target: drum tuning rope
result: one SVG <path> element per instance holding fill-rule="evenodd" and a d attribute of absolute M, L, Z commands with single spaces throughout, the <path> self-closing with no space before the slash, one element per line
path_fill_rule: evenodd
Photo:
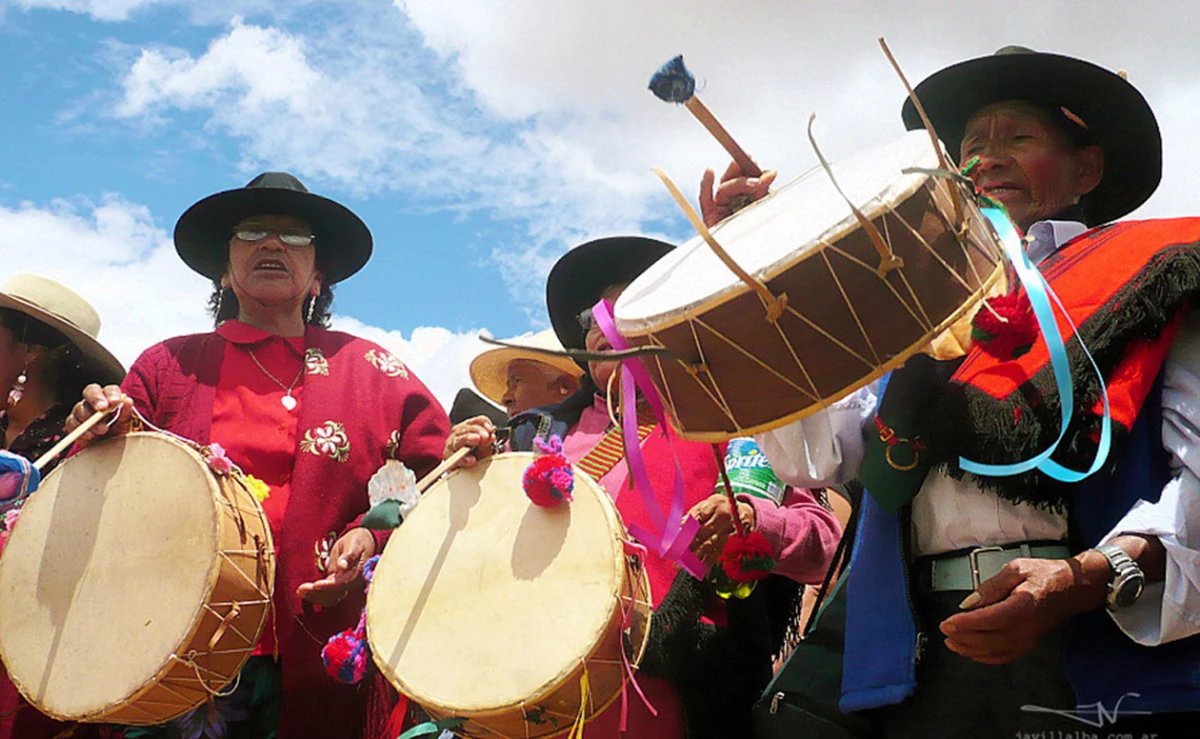
<path fill-rule="evenodd" d="M 904 261 L 894 253 L 890 245 L 877 228 L 842 190 L 834 175 L 831 167 L 818 147 L 813 131 L 816 114 L 814 113 L 809 116 L 807 131 L 808 139 L 820 165 L 828 177 L 833 187 L 849 207 L 877 251 L 880 258 L 880 263 L 875 273 L 882 279 L 890 270 L 904 267 Z"/>
<path fill-rule="evenodd" d="M 885 55 L 900 79 L 908 95 L 920 117 L 930 138 L 941 168 L 947 171 L 954 171 L 947 159 L 933 125 L 922 104 L 894 57 L 884 39 L 880 37 L 878 41 Z M 960 230 L 964 229 L 964 214 L 960 194 L 957 190 L 952 189 L 951 194 L 955 209 L 956 228 Z"/>
<path fill-rule="evenodd" d="M 651 169 L 661 180 L 698 233 L 727 268 L 759 295 L 766 308 L 767 319 L 773 323 L 782 316 L 787 306 L 787 296 L 785 292 L 777 296 L 772 293 L 765 283 L 744 270 L 717 241 L 699 216 L 675 184 L 663 170 L 656 166 Z"/>

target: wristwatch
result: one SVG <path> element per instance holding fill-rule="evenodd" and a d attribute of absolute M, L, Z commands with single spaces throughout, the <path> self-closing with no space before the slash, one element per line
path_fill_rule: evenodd
<path fill-rule="evenodd" d="M 1095 549 L 1108 560 L 1113 572 L 1108 585 L 1108 592 L 1106 598 L 1106 606 L 1109 611 L 1115 611 L 1129 606 L 1136 602 L 1142 593 L 1145 582 L 1144 574 L 1138 564 L 1121 548 L 1113 544 L 1103 544 Z"/>

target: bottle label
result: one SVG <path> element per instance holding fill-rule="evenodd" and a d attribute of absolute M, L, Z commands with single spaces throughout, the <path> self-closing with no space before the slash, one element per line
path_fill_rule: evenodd
<path fill-rule="evenodd" d="M 779 506 L 782 502 L 785 486 L 774 473 L 768 461 L 751 437 L 739 437 L 728 442 L 725 464 L 732 488 L 735 495 L 744 494 L 772 501 Z M 714 492 L 724 493 L 724 487 L 719 479 Z"/>

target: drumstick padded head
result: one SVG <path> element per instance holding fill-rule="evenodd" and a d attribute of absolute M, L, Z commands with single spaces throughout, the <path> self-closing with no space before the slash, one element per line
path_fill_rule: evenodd
<path fill-rule="evenodd" d="M 666 63 L 652 76 L 649 87 L 656 97 L 663 101 L 681 104 L 692 98 L 695 92 L 695 78 L 685 66 L 682 55 L 678 55 Z"/>

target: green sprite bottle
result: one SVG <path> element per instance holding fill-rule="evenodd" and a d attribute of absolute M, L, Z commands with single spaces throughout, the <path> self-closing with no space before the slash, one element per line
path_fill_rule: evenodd
<path fill-rule="evenodd" d="M 734 496 L 748 495 L 773 502 L 776 506 L 781 505 L 786 486 L 775 474 L 767 459 L 751 437 L 738 437 L 728 443 L 725 459 L 725 465 Z M 725 600 L 731 597 L 746 599 L 755 589 L 756 581 L 736 582 L 727 576 L 719 562 L 711 571 L 709 578 L 717 595 Z M 725 495 L 724 483 L 719 477 L 714 488 L 714 493 Z"/>

